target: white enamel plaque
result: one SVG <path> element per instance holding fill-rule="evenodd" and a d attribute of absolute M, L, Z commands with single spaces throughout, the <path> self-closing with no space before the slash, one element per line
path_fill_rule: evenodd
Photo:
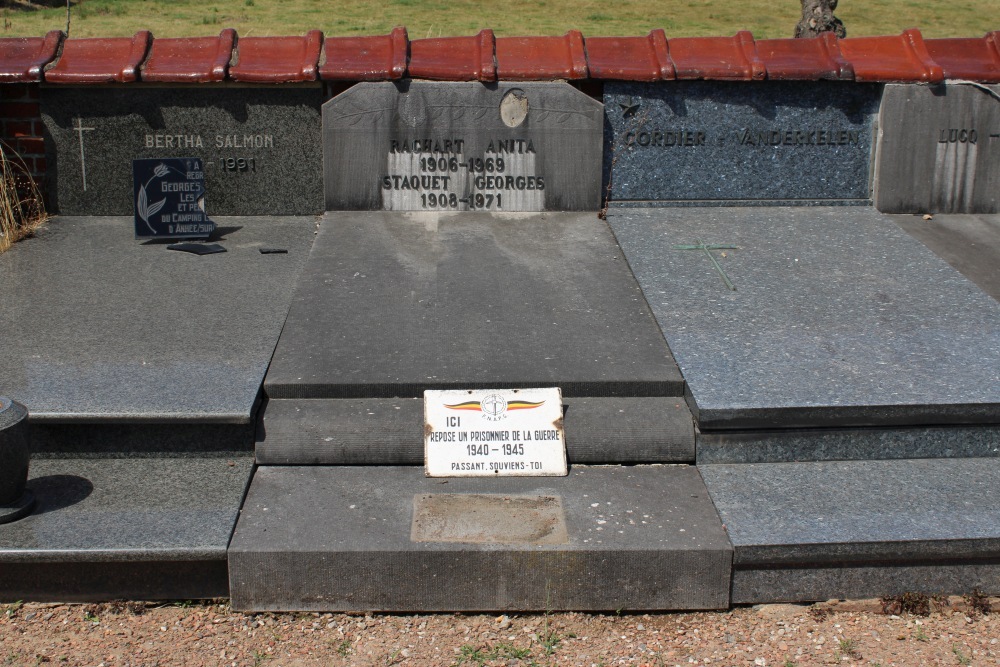
<path fill-rule="evenodd" d="M 432 477 L 514 476 L 564 476 L 568 474 L 562 414 L 561 392 L 559 388 L 538 389 L 472 390 L 429 390 L 424 392 L 425 434 L 425 475 Z"/>

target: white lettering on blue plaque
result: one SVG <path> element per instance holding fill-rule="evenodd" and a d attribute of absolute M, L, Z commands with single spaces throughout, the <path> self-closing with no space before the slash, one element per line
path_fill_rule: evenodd
<path fill-rule="evenodd" d="M 215 231 L 215 224 L 206 216 L 204 203 L 205 185 L 203 164 L 200 158 L 133 159 L 133 178 L 135 213 L 134 217 L 136 238 L 207 238 Z"/>

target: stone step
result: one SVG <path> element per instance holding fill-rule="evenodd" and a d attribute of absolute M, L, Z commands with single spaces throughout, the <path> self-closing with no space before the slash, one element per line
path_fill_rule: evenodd
<path fill-rule="evenodd" d="M 684 381 L 610 230 L 594 213 L 374 212 L 326 212 L 296 292 L 264 385 L 269 398 L 420 398 L 425 389 L 474 388 L 560 387 L 564 397 L 641 396 L 682 396 Z"/>
<path fill-rule="evenodd" d="M 738 604 L 876 597 L 913 592 L 932 594 L 966 594 L 975 589 L 989 593 L 1000 591 L 1000 497 L 995 493 L 1000 481 L 1000 459 L 969 458 L 872 461 L 708 465 L 698 466 L 734 547 L 732 602 Z"/>
<path fill-rule="evenodd" d="M 725 463 L 758 463 L 812 461 L 879 460 L 925 458 L 967 458 L 1000 456 L 1000 425 L 966 425 L 960 426 L 800 429 L 786 429 L 735 431 L 709 431 L 696 433 L 697 464 L 702 465 Z"/>
<path fill-rule="evenodd" d="M 424 408 L 422 399 L 279 399 L 269 401 L 263 410 L 257 434 L 256 459 L 262 465 L 424 465 Z M 694 462 L 694 421 L 684 399 L 671 398 L 564 398 L 564 420 L 569 463 L 625 463 Z"/>
<path fill-rule="evenodd" d="M 655 465 L 651 466 L 573 466 L 568 477 L 461 479 L 426 478 L 420 467 L 258 467 L 229 549 L 230 585 L 235 610 L 367 610 L 392 611 L 720 609 L 729 605 L 731 547 L 697 470 L 693 466 Z"/>
<path fill-rule="evenodd" d="M 119 599 L 186 599 L 228 596 L 226 550 L 253 467 L 251 455 L 223 457 L 192 456 L 176 458 L 66 458 L 32 459 L 27 487 L 37 502 L 30 516 L 0 526 L 0 600 L 79 601 Z"/>

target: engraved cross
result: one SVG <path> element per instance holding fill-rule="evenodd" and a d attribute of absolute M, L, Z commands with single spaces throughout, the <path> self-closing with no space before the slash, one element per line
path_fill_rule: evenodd
<path fill-rule="evenodd" d="M 706 244 L 700 239 L 696 239 L 696 244 L 684 245 L 673 245 L 671 249 L 678 250 L 700 250 L 707 256 L 729 289 L 736 292 L 736 288 L 722 267 L 710 251 L 715 250 L 720 250 L 739 249 L 739 247 L 734 245 L 714 244 Z"/>
<path fill-rule="evenodd" d="M 97 128 L 91 127 L 84 127 L 82 123 L 82 119 L 78 117 L 76 119 L 76 126 L 72 127 L 78 133 L 79 137 L 81 168 L 82 181 L 83 185 L 83 190 L 86 191 L 87 187 L 86 171 L 84 145 L 84 137 L 83 133 L 86 131 L 92 131 Z"/>

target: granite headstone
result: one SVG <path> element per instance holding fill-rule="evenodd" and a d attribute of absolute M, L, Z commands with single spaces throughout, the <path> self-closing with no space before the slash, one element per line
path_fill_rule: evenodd
<path fill-rule="evenodd" d="M 599 203 L 603 105 L 565 83 L 521 83 L 490 86 L 475 82 L 360 83 L 323 105 L 324 169 L 327 210 L 426 210 L 449 211 L 482 210 L 494 211 L 597 210 Z"/>
<path fill-rule="evenodd" d="M 878 109 L 879 87 L 867 84 L 759 82 L 749 83 L 707 82 L 676 82 L 671 84 L 608 83 L 604 95 L 607 118 L 604 161 L 606 192 L 611 205 L 649 205 L 782 203 L 797 204 L 867 203 L 870 198 L 870 172 L 874 120 Z"/>
<path fill-rule="evenodd" d="M 141 90 L 100 89 L 68 87 L 47 88 L 42 91 L 41 110 L 45 126 L 49 189 L 53 210 L 68 215 L 132 215 L 132 160 L 143 158 L 199 158 L 204 164 L 206 188 L 213 215 L 294 215 L 319 213 L 322 209 L 320 126 L 321 87 L 310 86 L 293 88 L 242 88 L 145 87 Z"/>
<path fill-rule="evenodd" d="M 932 87 L 892 84 L 886 86 L 880 116 L 881 137 L 877 161 L 875 202 L 879 210 L 890 213 L 1000 213 L 1000 86 L 953 84 Z"/>

